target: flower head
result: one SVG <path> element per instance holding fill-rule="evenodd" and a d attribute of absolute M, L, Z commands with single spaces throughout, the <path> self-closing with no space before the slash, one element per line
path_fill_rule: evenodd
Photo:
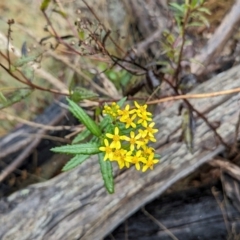
<path fill-rule="evenodd" d="M 104 108 L 103 113 L 106 114 L 110 115 L 111 117 L 116 118 L 118 115 L 118 111 L 120 107 L 115 103 L 117 102 L 114 102 L 110 105 L 112 106 L 105 105 Z"/>
<path fill-rule="evenodd" d="M 125 121 L 123 120 L 130 117 L 128 116 L 132 114 L 136 111 L 133 109 L 134 110 L 130 110 L 130 107 L 128 103 L 125 107 L 126 108 L 122 110 L 120 109 L 118 110 L 118 114 L 120 117 L 120 121 Z"/>
<path fill-rule="evenodd" d="M 134 114 L 134 115 L 130 117 L 130 116 L 121 120 L 121 119 L 119 120 L 125 123 L 126 124 L 126 128 L 133 127 L 131 128 L 136 128 L 136 123 L 134 121 L 135 117 L 136 119 L 136 114 Z"/>
<path fill-rule="evenodd" d="M 143 124 L 141 125 L 146 128 L 147 127 L 147 123 L 148 121 L 152 121 L 152 117 L 148 116 L 148 114 L 147 114 L 143 112 L 144 113 L 142 113 L 138 115 L 139 119 L 137 123 L 139 124 Z"/>
<path fill-rule="evenodd" d="M 150 122 L 150 124 L 146 126 L 146 131 L 149 136 L 154 137 L 154 134 L 159 131 L 157 130 L 159 129 L 153 129 L 153 128 L 155 124 L 153 121 L 151 124 Z"/>
<path fill-rule="evenodd" d="M 142 172 L 145 172 L 149 167 L 152 171 L 153 169 L 153 165 L 159 162 L 159 161 L 158 159 L 154 159 L 154 153 L 151 153 L 148 158 L 147 161 L 146 161 L 144 166 L 143 167 Z"/>
<path fill-rule="evenodd" d="M 140 163 L 145 163 L 147 162 L 145 158 L 145 157 L 142 156 L 142 150 L 141 152 L 140 150 L 136 152 L 135 155 L 131 156 L 127 156 L 126 159 L 126 161 L 130 162 L 134 164 L 135 164 L 136 169 L 139 170 L 140 170 L 141 166 L 140 167 Z"/>
<path fill-rule="evenodd" d="M 135 134 L 132 130 L 130 133 L 130 137 L 125 136 L 125 140 L 128 141 L 129 141 L 130 145 L 130 150 L 133 151 L 134 151 L 135 147 L 136 144 L 138 149 L 142 143 L 140 140 L 139 142 L 139 140 L 141 136 L 140 134 L 139 134 L 135 136 Z"/>
<path fill-rule="evenodd" d="M 110 133 L 108 132 L 105 134 L 106 138 L 104 141 L 105 146 L 98 148 L 105 153 L 104 160 L 116 161 L 120 169 L 124 167 L 129 168 L 131 164 L 134 164 L 137 170 L 141 170 L 144 172 L 148 169 L 153 169 L 153 165 L 160 161 L 154 158 L 154 148 L 148 146 L 148 142 L 156 142 L 154 135 L 158 130 L 153 128 L 155 124 L 152 119 L 152 114 L 147 111 L 147 104 L 139 105 L 136 101 L 134 102 L 135 108 L 131 109 L 129 103 L 121 110 L 117 103 L 112 103 L 111 106 L 105 106 L 103 112 L 111 116 L 113 120 L 111 124 L 115 125 L 114 133 Z M 111 129 L 110 125 L 107 129 Z"/>
<path fill-rule="evenodd" d="M 113 150 L 109 145 L 109 143 L 107 139 L 104 139 L 104 142 L 105 146 L 99 147 L 99 150 L 105 152 L 104 161 L 108 159 L 111 159 L 113 155 Z"/>
<path fill-rule="evenodd" d="M 142 105 L 139 105 L 135 100 L 134 103 L 136 108 L 136 112 L 138 115 L 139 116 L 143 114 L 144 115 L 152 116 L 152 114 L 151 113 L 147 111 L 147 105 L 146 104 Z"/>
<path fill-rule="evenodd" d="M 114 132 L 114 134 L 108 133 L 106 133 L 106 136 L 111 139 L 112 139 L 112 141 L 110 145 L 111 149 L 112 148 L 120 149 L 121 148 L 121 144 L 120 140 L 124 140 L 125 137 L 124 136 L 120 136 L 119 133 L 119 128 L 117 127 L 115 127 Z"/>

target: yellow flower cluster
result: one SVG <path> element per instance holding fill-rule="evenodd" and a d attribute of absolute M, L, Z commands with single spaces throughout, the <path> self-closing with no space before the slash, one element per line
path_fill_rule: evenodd
<path fill-rule="evenodd" d="M 155 124 L 152 119 L 152 114 L 147 111 L 147 105 L 139 105 L 136 101 L 134 102 L 135 108 L 131 110 L 128 103 L 122 111 L 117 103 L 112 103 L 110 106 L 106 104 L 102 113 L 109 115 L 114 121 L 113 133 L 107 132 L 104 136 L 104 140 L 103 138 L 104 146 L 99 147 L 99 150 L 105 152 L 104 160 L 117 161 L 120 169 L 124 167 L 130 168 L 131 163 L 135 165 L 136 169 L 145 172 L 148 168 L 152 170 L 154 165 L 160 161 L 155 158 L 154 148 L 148 146 L 148 142 L 156 142 L 154 135 L 158 130 L 153 128 Z"/>

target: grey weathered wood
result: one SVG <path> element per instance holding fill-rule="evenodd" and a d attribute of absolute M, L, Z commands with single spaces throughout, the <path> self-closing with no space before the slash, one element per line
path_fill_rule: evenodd
<path fill-rule="evenodd" d="M 168 135 L 181 124 L 181 118 L 177 114 L 178 103 L 174 102 L 172 106 L 155 118 L 159 131 L 157 137 L 159 146 L 163 145 L 157 150 L 162 156 L 161 163 L 157 165 L 153 171 L 144 173 L 138 172 L 133 168 L 120 173 L 116 171 L 115 184 L 116 182 L 115 194 L 109 195 L 104 188 L 96 158 L 92 158 L 74 170 L 60 175 L 49 181 L 28 187 L 11 195 L 6 199 L 1 201 L 0 208 L 0 239 L 7 240 L 22 239 L 44 239 L 48 240 L 84 239 L 100 239 L 112 230 L 123 220 L 142 206 L 156 197 L 177 181 L 190 173 L 224 149 L 220 144 L 215 148 L 216 143 L 213 134 L 202 120 L 197 120 L 195 151 L 193 155 L 188 152 L 184 144 L 175 140 L 180 136 L 180 131 L 176 132 L 170 139 L 169 144 L 164 144 Z M 239 94 L 233 94 L 207 99 L 190 100 L 201 112 L 209 111 L 206 115 L 210 121 L 220 121 L 221 125 L 217 131 L 228 142 L 232 141 L 239 112 Z M 208 92 L 234 88 L 240 86 L 240 76 L 239 65 L 232 69 L 215 77 L 207 82 L 198 86 L 193 92 Z"/>

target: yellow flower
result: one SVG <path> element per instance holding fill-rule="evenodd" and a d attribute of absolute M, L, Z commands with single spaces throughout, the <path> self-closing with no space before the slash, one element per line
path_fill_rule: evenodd
<path fill-rule="evenodd" d="M 116 118 L 118 114 L 118 111 L 120 107 L 115 103 L 117 102 L 114 102 L 110 105 L 112 106 L 105 105 L 104 108 L 103 113 L 106 114 L 107 114 L 113 117 L 114 118 Z"/>
<path fill-rule="evenodd" d="M 147 123 L 148 121 L 152 121 L 152 118 L 147 115 L 147 114 L 143 112 L 144 113 L 138 114 L 139 119 L 140 118 L 137 123 L 140 124 L 142 124 L 143 127 L 147 127 Z"/>
<path fill-rule="evenodd" d="M 150 123 L 147 127 L 146 125 L 146 132 L 147 132 L 149 136 L 154 137 L 154 135 L 157 131 L 158 133 L 158 129 L 153 129 L 153 126 L 156 124 L 154 122 Z"/>
<path fill-rule="evenodd" d="M 149 133 L 147 132 L 145 128 L 145 130 L 139 129 L 138 132 L 141 136 L 143 138 Z"/>
<path fill-rule="evenodd" d="M 152 171 L 153 169 L 153 165 L 159 162 L 159 160 L 155 159 L 154 158 L 154 153 L 151 153 L 148 158 L 147 161 L 146 161 L 144 166 L 143 167 L 142 172 L 145 172 L 149 167 Z"/>
<path fill-rule="evenodd" d="M 152 114 L 151 113 L 147 111 L 147 105 L 145 104 L 141 106 L 142 105 L 139 105 L 135 100 L 134 102 L 136 109 L 136 111 L 138 115 L 139 116 L 143 114 L 146 115 L 152 116 Z"/>
<path fill-rule="evenodd" d="M 143 157 L 142 156 L 142 151 L 138 150 L 140 151 L 137 151 L 135 155 L 131 156 L 127 156 L 126 159 L 126 161 L 130 162 L 134 164 L 135 164 L 136 169 L 139 170 L 140 170 L 141 166 L 140 167 L 140 163 L 145 163 L 147 162 L 145 158 Z"/>
<path fill-rule="evenodd" d="M 145 144 L 142 148 L 143 150 L 143 155 L 147 157 L 148 156 L 153 153 L 154 153 L 154 148 L 146 146 Z"/>
<path fill-rule="evenodd" d="M 134 110 L 130 110 L 129 111 L 130 107 L 128 103 L 125 107 L 125 109 L 121 110 L 120 108 L 118 111 L 118 115 L 121 116 L 120 121 L 124 121 L 124 119 L 128 118 L 130 114 L 132 114 L 136 111 L 133 109 Z"/>
<path fill-rule="evenodd" d="M 146 145 L 150 142 L 148 141 L 155 142 L 156 142 L 156 138 L 149 135 L 147 135 L 143 138 L 141 138 L 141 142 L 142 140 Z"/>
<path fill-rule="evenodd" d="M 128 128 L 131 126 L 132 128 L 136 128 L 136 124 L 134 122 L 135 117 L 136 119 L 136 114 L 134 114 L 131 118 L 130 116 L 121 120 L 121 119 L 119 120 L 125 123 L 127 129 Z"/>
<path fill-rule="evenodd" d="M 112 148 L 120 149 L 121 148 L 121 144 L 120 140 L 124 140 L 125 136 L 120 136 L 119 133 L 119 128 L 117 127 L 115 127 L 114 132 L 114 134 L 106 133 L 106 136 L 111 139 L 112 139 L 112 143 L 110 145 L 111 149 Z"/>
<path fill-rule="evenodd" d="M 99 146 L 99 150 L 105 152 L 104 161 L 108 159 L 111 159 L 113 155 L 113 151 L 111 150 L 113 150 L 109 145 L 109 143 L 107 139 L 104 139 L 105 148 L 104 146 L 100 147 Z"/>
<path fill-rule="evenodd" d="M 123 140 L 129 141 L 130 145 L 130 150 L 133 151 L 134 151 L 135 147 L 136 144 L 138 149 L 142 144 L 142 142 L 137 139 L 140 139 L 141 135 L 139 134 L 135 136 L 135 134 L 132 130 L 130 133 L 130 137 L 125 136 L 125 139 Z"/>
<path fill-rule="evenodd" d="M 128 169 L 130 167 L 130 163 L 127 161 L 126 160 L 127 157 L 133 153 L 131 151 L 123 150 L 125 149 L 120 149 L 118 154 L 117 157 L 116 162 L 117 160 L 120 169 L 122 169 L 125 165 Z"/>

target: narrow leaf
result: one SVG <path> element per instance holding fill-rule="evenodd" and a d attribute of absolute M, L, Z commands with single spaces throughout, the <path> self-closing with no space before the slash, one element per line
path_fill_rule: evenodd
<path fill-rule="evenodd" d="M 78 154 L 91 155 L 99 153 L 100 151 L 99 149 L 100 145 L 96 143 L 87 143 L 83 144 L 67 145 L 64 146 L 52 148 L 51 151 L 60 153 L 71 154 Z"/>
<path fill-rule="evenodd" d="M 13 104 L 18 102 L 29 96 L 32 92 L 34 90 L 28 89 L 23 89 L 19 91 L 15 91 L 11 96 L 8 96 L 7 101 L 3 102 L 0 101 L 0 110 L 6 107 L 13 105 Z"/>
<path fill-rule="evenodd" d="M 67 171 L 72 169 L 76 167 L 82 163 L 87 159 L 89 158 L 89 155 L 77 155 L 75 156 L 68 162 L 67 163 L 63 168 L 62 171 Z"/>
<path fill-rule="evenodd" d="M 205 13 L 209 15 L 211 15 L 211 11 L 209 9 L 202 7 L 200 8 L 198 8 L 197 11 Z"/>
<path fill-rule="evenodd" d="M 101 129 L 103 129 L 112 124 L 112 120 L 110 116 L 109 115 L 105 115 L 107 116 L 103 116 L 105 117 L 101 120 L 99 125 Z"/>
<path fill-rule="evenodd" d="M 73 139 L 72 143 L 75 144 L 83 140 L 88 137 L 91 133 L 87 128 L 85 129 L 80 133 Z"/>
<path fill-rule="evenodd" d="M 121 108 L 127 99 L 127 97 L 125 97 L 123 98 L 117 102 L 117 105 Z"/>
<path fill-rule="evenodd" d="M 83 100 L 86 99 L 93 99 L 98 97 L 99 95 L 87 89 L 80 87 L 76 87 L 73 91 L 73 92 L 70 97 L 74 102 L 78 102 Z"/>
<path fill-rule="evenodd" d="M 180 5 L 176 3 L 170 3 L 169 5 L 174 9 L 175 9 L 181 12 L 182 14 L 184 12 L 184 8 L 183 5 Z"/>
<path fill-rule="evenodd" d="M 43 0 L 40 8 L 41 11 L 45 11 L 48 7 L 48 6 L 51 1 L 52 0 Z"/>
<path fill-rule="evenodd" d="M 112 163 L 109 161 L 104 161 L 104 155 L 105 154 L 102 153 L 98 154 L 98 157 L 101 171 L 103 180 L 104 180 L 104 184 L 109 194 L 110 192 L 110 194 L 114 193 L 114 180 L 112 167 Z"/>
<path fill-rule="evenodd" d="M 89 117 L 83 109 L 74 102 L 71 100 L 67 98 L 67 100 L 69 104 L 69 109 L 74 116 L 87 127 L 88 130 L 94 135 L 99 137 L 101 135 L 101 131 L 97 124 Z"/>
<path fill-rule="evenodd" d="M 7 100 L 3 94 L 4 93 L 0 92 L 0 103 L 6 103 L 7 101 Z"/>

